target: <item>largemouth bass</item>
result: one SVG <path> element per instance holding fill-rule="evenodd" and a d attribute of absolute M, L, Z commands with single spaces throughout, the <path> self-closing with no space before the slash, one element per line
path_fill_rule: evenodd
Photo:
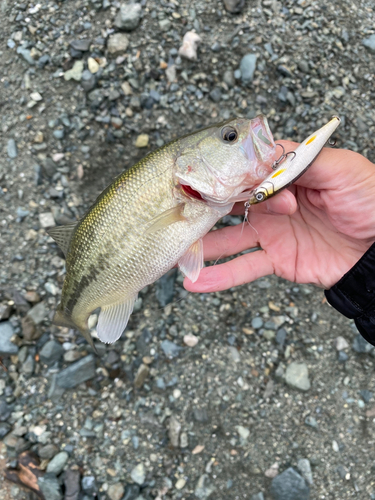
<path fill-rule="evenodd" d="M 203 249 L 202 238 L 220 219 L 231 211 L 236 196 L 259 183 L 270 171 L 276 147 L 266 119 L 261 115 L 251 120 L 238 118 L 200 130 L 172 142 L 149 154 L 130 169 L 118 176 L 110 186 L 106 188 L 81 220 L 75 224 L 53 228 L 48 231 L 66 255 L 66 273 L 61 300 L 54 317 L 54 322 L 59 325 L 77 328 L 92 346 L 93 342 L 88 327 L 88 319 L 92 312 L 101 308 L 96 328 L 99 339 L 106 343 L 113 343 L 121 336 L 126 327 L 139 291 L 159 278 L 177 264 L 183 273 L 193 281 L 197 279 L 203 264 Z"/>

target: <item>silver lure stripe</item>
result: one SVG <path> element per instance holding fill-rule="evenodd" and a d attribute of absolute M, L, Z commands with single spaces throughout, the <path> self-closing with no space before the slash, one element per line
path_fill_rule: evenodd
<path fill-rule="evenodd" d="M 248 202 L 251 205 L 259 203 L 268 199 L 287 187 L 297 180 L 312 164 L 330 137 L 340 124 L 340 118 L 334 116 L 328 123 L 312 134 L 296 148 L 293 154 L 288 155 L 278 168 L 263 181 L 253 192 Z"/>

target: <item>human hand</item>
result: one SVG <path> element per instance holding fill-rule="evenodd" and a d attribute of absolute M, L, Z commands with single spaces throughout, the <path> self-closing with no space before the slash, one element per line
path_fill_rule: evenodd
<path fill-rule="evenodd" d="M 297 283 L 311 283 L 327 289 L 335 284 L 362 256 L 375 241 L 375 165 L 361 155 L 348 150 L 340 150 L 324 148 L 312 166 L 293 186 L 267 201 L 251 207 L 249 214 L 249 224 L 233 226 L 211 232 L 204 238 L 205 261 L 234 255 L 252 247 L 261 247 L 260 251 L 244 254 L 226 263 L 202 269 L 198 280 L 193 284 L 187 277 L 184 282 L 185 289 L 194 292 L 209 292 L 222 290 L 249 282 L 261 277 L 272 274 Z M 287 151 L 292 151 L 298 144 L 287 141 L 280 141 Z M 232 213 L 244 213 L 244 206 L 242 202 L 236 205 Z"/>

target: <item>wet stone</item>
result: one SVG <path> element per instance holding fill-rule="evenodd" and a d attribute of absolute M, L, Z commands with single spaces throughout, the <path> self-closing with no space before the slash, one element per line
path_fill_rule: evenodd
<path fill-rule="evenodd" d="M 304 363 L 293 362 L 286 368 L 285 380 L 288 385 L 293 388 L 303 391 L 308 391 L 311 386 L 308 374 L 308 366 Z"/>
<path fill-rule="evenodd" d="M 150 371 L 148 366 L 142 363 L 138 369 L 134 382 L 134 384 L 135 388 L 139 389 L 142 387 L 148 376 Z"/>
<path fill-rule="evenodd" d="M 75 387 L 80 384 L 95 377 L 96 373 L 96 368 L 95 359 L 93 355 L 89 355 L 76 362 L 71 365 L 57 374 L 56 378 L 56 382 L 57 386 L 61 388 L 68 389 Z"/>
<path fill-rule="evenodd" d="M 127 484 L 125 488 L 125 492 L 123 497 L 122 500 L 137 500 L 139 496 L 140 492 L 140 489 L 138 485 L 136 484 Z"/>
<path fill-rule="evenodd" d="M 183 349 L 181 346 L 179 346 L 173 342 L 168 340 L 164 340 L 161 344 L 161 347 L 165 355 L 169 358 L 177 357 Z"/>
<path fill-rule="evenodd" d="M 71 47 L 77 51 L 79 51 L 84 52 L 89 50 L 91 44 L 91 40 L 89 39 L 81 39 L 79 40 L 74 40 L 70 43 Z"/>
<path fill-rule="evenodd" d="M 64 350 L 60 343 L 54 340 L 50 340 L 43 346 L 40 352 L 40 358 L 42 362 L 50 366 L 61 359 L 63 355 Z"/>
<path fill-rule="evenodd" d="M 240 64 L 241 78 L 244 85 L 248 85 L 253 79 L 254 74 L 256 67 L 257 56 L 254 54 L 246 54 L 242 59 Z"/>
<path fill-rule="evenodd" d="M 17 157 L 18 156 L 18 152 L 16 143 L 14 139 L 9 139 L 7 145 L 7 153 L 9 158 L 13 159 Z"/>
<path fill-rule="evenodd" d="M 13 408 L 4 401 L 5 400 L 0 400 L 0 422 L 6 421 L 10 416 L 12 409 Z"/>
<path fill-rule="evenodd" d="M 169 271 L 156 282 L 156 297 L 160 306 L 164 307 L 171 302 L 172 302 L 174 293 L 174 285 L 176 280 L 177 274 L 177 269 L 173 269 Z"/>
<path fill-rule="evenodd" d="M 38 483 L 39 487 L 43 494 L 46 499 L 51 500 L 62 500 L 63 498 L 59 482 L 56 476 L 52 474 L 47 473 L 42 477 L 38 478 Z"/>
<path fill-rule="evenodd" d="M 375 54 L 375 34 L 372 34 L 372 35 L 365 39 L 363 39 L 362 44 L 370 51 Z"/>
<path fill-rule="evenodd" d="M 76 470 L 69 469 L 65 471 L 64 477 L 65 495 L 64 500 L 78 500 L 80 493 L 80 471 Z"/>
<path fill-rule="evenodd" d="M 81 486 L 83 491 L 88 495 L 93 495 L 95 494 L 97 490 L 95 478 L 94 476 L 84 476 L 81 481 Z"/>
<path fill-rule="evenodd" d="M 255 330 L 262 328 L 263 324 L 263 319 L 260 317 L 254 317 L 251 323 L 252 328 L 257 329 Z"/>
<path fill-rule="evenodd" d="M 38 454 L 41 459 L 47 459 L 49 460 L 53 458 L 58 453 L 58 449 L 56 445 L 52 444 L 48 444 L 44 446 L 43 446 L 38 450 Z"/>
<path fill-rule="evenodd" d="M 69 456 L 67 452 L 63 451 L 53 457 L 53 459 L 48 463 L 47 468 L 47 473 L 51 473 L 57 476 L 61 473 L 65 466 L 68 460 Z"/>
<path fill-rule="evenodd" d="M 214 493 L 215 489 L 215 488 L 210 482 L 209 476 L 207 474 L 203 474 L 199 478 L 194 491 L 196 497 L 201 500 L 205 500 L 209 498 Z"/>
<path fill-rule="evenodd" d="M 236 14 L 241 13 L 245 4 L 245 0 L 224 0 L 224 5 L 226 10 L 232 14 Z"/>
<path fill-rule="evenodd" d="M 14 344 L 10 341 L 14 334 L 13 328 L 10 322 L 6 321 L 0 323 L 0 355 L 13 355 L 18 353 L 18 346 Z"/>
<path fill-rule="evenodd" d="M 122 484 L 120 483 L 116 483 L 109 486 L 108 491 L 107 493 L 110 500 L 121 500 L 123 497 L 124 492 L 124 488 Z"/>
<path fill-rule="evenodd" d="M 262 492 L 260 492 L 256 494 L 251 496 L 250 499 L 251 500 L 264 500 L 264 496 Z"/>
<path fill-rule="evenodd" d="M 298 468 L 302 476 L 306 481 L 307 483 L 311 485 L 313 484 L 313 480 L 310 462 L 308 459 L 299 459 L 297 465 Z"/>
<path fill-rule="evenodd" d="M 11 429 L 11 425 L 6 422 L 0 422 L 0 440 L 4 438 L 10 431 Z M 0 420 L 1 418 L 1 413 L 0 414 Z M 1 412 L 1 409 L 0 411 Z"/>
<path fill-rule="evenodd" d="M 352 344 L 352 347 L 355 352 L 360 353 L 368 353 L 373 350 L 373 346 L 369 343 L 359 334 L 355 337 L 355 338 Z"/>
<path fill-rule="evenodd" d="M 139 485 L 143 485 L 145 481 L 146 474 L 144 465 L 141 463 L 139 464 L 131 470 L 131 477 L 133 481 Z"/>
<path fill-rule="evenodd" d="M 108 40 L 108 46 L 107 44 L 108 52 L 111 54 L 116 54 L 124 52 L 127 50 L 129 43 L 128 37 L 124 34 L 118 33 L 115 34 L 110 36 Z"/>
<path fill-rule="evenodd" d="M 47 310 L 46 306 L 44 302 L 40 302 L 37 304 L 32 308 L 28 311 L 27 316 L 32 320 L 35 325 L 39 325 L 44 319 L 47 315 Z"/>
<path fill-rule="evenodd" d="M 127 31 L 132 31 L 136 29 L 139 24 L 142 12 L 141 4 L 137 3 L 122 3 L 119 11 L 115 19 L 114 25 L 118 28 Z"/>
<path fill-rule="evenodd" d="M 310 490 L 304 479 L 292 468 L 289 468 L 274 478 L 271 485 L 270 491 L 274 500 L 309 500 L 310 496 Z"/>

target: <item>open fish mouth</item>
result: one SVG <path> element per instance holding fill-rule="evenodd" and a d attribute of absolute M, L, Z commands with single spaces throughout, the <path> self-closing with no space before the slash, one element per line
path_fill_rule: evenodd
<path fill-rule="evenodd" d="M 191 198 L 196 199 L 201 201 L 205 201 L 201 194 L 193 188 L 191 186 L 187 185 L 181 184 L 181 187 L 184 193 L 185 194 Z"/>

